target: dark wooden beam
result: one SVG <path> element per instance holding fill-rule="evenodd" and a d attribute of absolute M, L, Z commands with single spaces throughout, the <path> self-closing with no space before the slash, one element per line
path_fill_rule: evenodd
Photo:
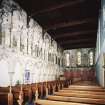
<path fill-rule="evenodd" d="M 70 36 L 74 37 L 80 35 L 86 35 L 92 33 L 96 33 L 96 30 L 86 30 L 84 31 L 75 32 L 69 33 L 71 32 L 67 33 L 58 35 L 53 36 L 55 40 L 56 39 L 68 37 L 72 37 Z"/>
<path fill-rule="evenodd" d="M 75 40 L 74 38 L 74 40 L 72 39 L 65 41 L 67 40 L 58 42 L 60 45 L 65 44 L 75 43 L 79 43 L 80 41 L 80 43 L 84 42 L 88 42 L 92 41 L 95 42 L 97 40 L 95 38 L 89 37 L 91 38 L 78 39 Z"/>
<path fill-rule="evenodd" d="M 87 0 L 78 0 L 72 1 L 70 0 L 69 2 L 65 2 L 52 6 L 38 11 L 32 14 L 31 17 L 36 15 L 39 14 L 40 14 L 53 11 L 59 9 L 63 8 L 64 7 L 75 5 L 79 3 L 85 2 Z"/>
<path fill-rule="evenodd" d="M 96 46 L 92 45 L 88 45 L 90 46 L 79 46 L 69 47 L 65 47 L 64 50 L 70 50 L 74 49 L 87 48 L 96 48 Z"/>
<path fill-rule="evenodd" d="M 63 43 L 59 45 L 64 46 L 69 45 L 73 46 L 72 45 L 85 44 L 95 44 L 96 40 L 92 39 L 94 40 L 91 40 L 87 41 L 89 40 L 81 41 L 82 42 L 78 41 L 70 42 L 68 40 L 68 43 Z"/>
<path fill-rule="evenodd" d="M 71 47 L 71 45 L 61 46 L 65 49 L 63 50 L 72 49 L 85 48 L 95 48 L 97 46 L 94 44 L 80 44 L 76 45 L 72 45 Z"/>
<path fill-rule="evenodd" d="M 61 28 L 74 26 L 87 23 L 91 22 L 95 23 L 96 21 L 96 19 L 94 18 L 84 18 L 86 19 L 78 20 L 73 20 L 65 22 L 63 22 L 52 24 L 45 26 L 45 29 L 46 31 L 51 30 L 55 30 Z"/>
<path fill-rule="evenodd" d="M 94 34 L 87 34 L 83 35 L 85 34 L 81 35 L 83 34 L 76 36 L 72 36 L 60 38 L 59 38 L 55 40 L 59 43 L 60 42 L 72 40 L 76 40 L 83 39 L 87 39 L 91 37 L 91 38 L 96 39 L 96 36 L 98 35 Z"/>

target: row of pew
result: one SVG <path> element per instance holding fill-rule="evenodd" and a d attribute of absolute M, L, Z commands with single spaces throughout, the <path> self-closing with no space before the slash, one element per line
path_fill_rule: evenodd
<path fill-rule="evenodd" d="M 71 85 L 67 87 L 69 88 L 63 88 L 59 90 L 52 95 L 48 95 L 47 94 L 46 99 L 38 99 L 35 101 L 36 105 L 105 105 L 105 88 L 103 88 L 93 83 L 93 86 L 92 83 L 89 80 L 87 85 L 82 83 L 81 81 L 81 84 L 69 84 Z M 90 82 L 90 84 L 88 83 Z"/>
<path fill-rule="evenodd" d="M 105 88 L 103 88 L 94 83 L 93 83 L 89 81 L 82 81 L 78 84 L 79 83 L 73 84 L 71 84 L 71 80 L 67 80 L 69 81 L 53 81 L 40 83 L 34 84 L 20 85 L 12 87 L 0 88 L 0 105 L 26 105 L 26 102 L 28 102 L 28 104 L 27 105 L 105 105 Z"/>
<path fill-rule="evenodd" d="M 36 99 L 37 100 L 39 98 L 41 99 L 46 97 L 47 94 L 54 94 L 54 92 L 59 90 L 63 88 L 64 87 L 66 87 L 71 84 L 69 83 L 71 82 L 70 80 L 66 81 L 62 80 L 62 81 L 57 80 L 59 81 L 54 81 L 44 82 L 31 84 L 27 84 L 7 87 L 0 87 L 0 105 L 25 105 L 27 101 L 29 103 L 34 103 Z"/>

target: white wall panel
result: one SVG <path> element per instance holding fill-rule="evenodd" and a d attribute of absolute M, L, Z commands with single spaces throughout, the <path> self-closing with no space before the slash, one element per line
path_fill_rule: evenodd
<path fill-rule="evenodd" d="M 14 72 L 15 72 L 13 76 L 13 85 L 15 85 L 18 81 L 21 83 L 27 83 L 25 80 L 25 71 L 28 70 L 29 70 L 30 74 L 30 79 L 28 83 L 40 82 L 44 81 L 53 80 L 55 79 L 56 75 L 59 75 L 63 72 L 59 70 L 59 68 L 58 64 L 55 64 L 55 60 L 53 63 L 52 60 L 48 61 L 48 53 L 52 54 L 50 55 L 55 55 L 60 58 L 62 57 L 62 53 L 60 50 L 61 48 L 59 48 L 58 47 L 59 51 L 57 51 L 57 44 L 56 41 L 54 41 L 52 42 L 53 44 L 51 45 L 51 39 L 50 35 L 47 33 L 46 32 L 43 39 L 42 36 L 42 27 L 35 21 L 31 18 L 28 24 L 27 21 L 27 17 L 28 17 L 25 11 L 16 3 L 11 0 L 3 0 L 2 3 L 2 7 L 0 10 L 0 36 L 2 36 L 2 43 L 0 46 L 0 66 L 1 70 L 0 77 L 0 86 L 8 86 L 9 84 L 9 79 L 8 70 L 12 68 L 8 68 L 8 64 L 4 62 L 6 62 L 6 61 L 10 62 L 10 66 L 14 66 Z M 12 6 L 15 5 L 14 7 Z M 15 10 L 14 8 L 15 6 Z"/>

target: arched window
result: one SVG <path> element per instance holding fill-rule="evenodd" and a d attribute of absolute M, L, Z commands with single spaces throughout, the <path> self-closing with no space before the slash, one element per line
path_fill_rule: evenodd
<path fill-rule="evenodd" d="M 79 50 L 77 53 L 77 64 L 80 65 L 81 65 L 81 52 Z"/>
<path fill-rule="evenodd" d="M 93 53 L 94 52 L 90 51 L 89 56 L 89 65 L 91 65 L 92 67 L 93 63 Z"/>
<path fill-rule="evenodd" d="M 70 59 L 69 58 L 70 56 L 68 52 L 66 55 L 66 66 L 69 66 L 70 64 Z"/>

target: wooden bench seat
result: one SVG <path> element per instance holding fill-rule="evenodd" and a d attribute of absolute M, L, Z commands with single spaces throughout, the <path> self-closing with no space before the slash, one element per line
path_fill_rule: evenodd
<path fill-rule="evenodd" d="M 103 87 L 98 86 L 94 86 L 86 85 L 88 86 L 84 85 L 80 86 L 82 85 L 70 85 L 69 88 L 73 87 L 76 88 L 99 88 L 99 89 Z"/>
<path fill-rule="evenodd" d="M 85 104 L 79 103 L 67 102 L 61 102 L 57 101 L 45 100 L 41 100 L 39 99 L 35 101 L 36 105 L 93 105 L 91 104 Z"/>
<path fill-rule="evenodd" d="M 75 87 L 71 87 L 67 88 L 63 88 L 63 90 L 75 90 L 82 91 L 80 90 L 85 91 L 96 91 L 99 92 L 97 91 L 101 92 L 105 92 L 105 89 L 101 88 L 83 88 L 79 87 L 81 88 L 77 87 L 79 88 Z"/>
<path fill-rule="evenodd" d="M 78 102 L 82 103 L 95 104 L 100 104 L 105 105 L 105 99 L 98 99 L 86 98 L 72 97 L 56 96 L 50 95 L 46 97 L 48 98 L 46 99 L 56 101 L 70 102 Z"/>
<path fill-rule="evenodd" d="M 76 82 L 71 85 L 76 85 L 85 86 L 83 85 L 88 86 L 99 86 L 99 84 L 95 82 L 91 81 L 79 81 L 81 82 Z"/>
<path fill-rule="evenodd" d="M 81 94 L 79 93 L 84 94 L 88 94 L 86 93 L 90 94 L 101 95 L 105 95 L 105 92 L 101 92 L 93 91 L 88 91 L 76 90 L 59 90 L 59 92 L 70 93 L 74 93 Z"/>
<path fill-rule="evenodd" d="M 89 93 L 83 94 L 71 93 L 67 93 L 61 92 L 63 93 L 59 92 L 55 92 L 54 95 L 61 96 L 74 97 L 87 98 L 97 98 L 102 99 L 100 98 L 105 99 L 105 95 L 100 95 L 88 94 Z"/>

